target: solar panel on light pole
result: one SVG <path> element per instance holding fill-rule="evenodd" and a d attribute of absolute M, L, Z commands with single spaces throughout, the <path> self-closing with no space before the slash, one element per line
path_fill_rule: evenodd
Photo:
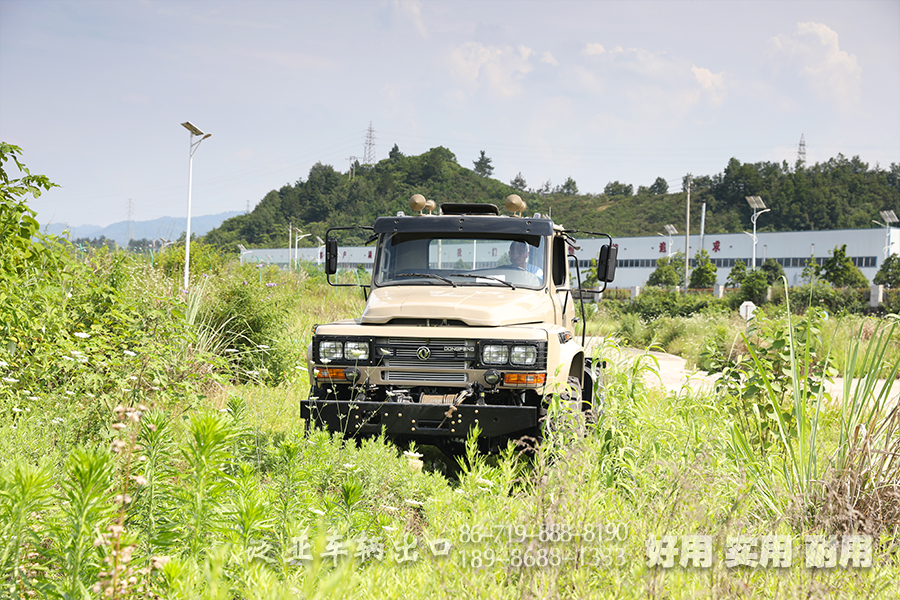
<path fill-rule="evenodd" d="M 756 270 L 756 252 L 757 240 L 756 229 L 758 216 L 766 212 L 771 211 L 765 205 L 760 196 L 747 196 L 745 199 L 753 210 L 753 214 L 751 218 L 753 225 L 753 233 L 752 268 Z"/>
<path fill-rule="evenodd" d="M 191 196 L 192 184 L 192 158 L 194 153 L 201 142 L 212 135 L 209 133 L 205 133 L 188 121 L 181 124 L 190 132 L 189 161 L 189 174 L 188 199 L 186 229 L 185 250 L 184 279 L 184 290 L 188 291 L 189 280 L 190 242 L 191 234 L 191 215 L 192 209 L 191 204 L 192 200 Z M 194 136 L 201 136 L 197 142 L 194 142 Z"/>

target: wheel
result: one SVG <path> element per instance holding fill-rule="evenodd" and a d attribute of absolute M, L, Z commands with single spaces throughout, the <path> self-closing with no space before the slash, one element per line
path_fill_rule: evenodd
<path fill-rule="evenodd" d="M 561 432 L 570 428 L 574 430 L 579 437 L 585 435 L 585 414 L 582 409 L 582 387 L 579 379 L 574 376 L 569 376 L 565 387 L 558 392 L 558 403 L 553 395 L 545 399 L 545 404 L 542 414 L 541 438 L 545 438 L 557 432 Z"/>

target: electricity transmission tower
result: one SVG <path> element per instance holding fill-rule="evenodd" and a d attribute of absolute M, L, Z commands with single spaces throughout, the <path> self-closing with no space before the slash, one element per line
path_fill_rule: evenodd
<path fill-rule="evenodd" d="M 375 160 L 375 131 L 371 121 L 366 134 L 364 160 L 365 164 L 370 165 L 374 164 Z"/>
<path fill-rule="evenodd" d="M 805 135 L 801 134 L 798 151 L 797 161 L 799 165 L 805 165 L 806 161 L 806 146 L 804 136 Z"/>

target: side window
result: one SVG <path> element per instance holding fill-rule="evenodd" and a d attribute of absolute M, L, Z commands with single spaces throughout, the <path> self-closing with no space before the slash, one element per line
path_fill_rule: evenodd
<path fill-rule="evenodd" d="M 565 284 L 567 271 L 567 264 L 566 243 L 564 238 L 560 237 L 553 237 L 551 261 L 552 267 L 552 276 L 554 285 L 561 286 Z"/>

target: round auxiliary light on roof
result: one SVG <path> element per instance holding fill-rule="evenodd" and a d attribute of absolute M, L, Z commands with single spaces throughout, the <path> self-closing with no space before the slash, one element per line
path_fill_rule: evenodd
<path fill-rule="evenodd" d="M 413 194 L 409 200 L 410 210 L 420 212 L 426 207 L 427 202 L 424 196 L 420 194 Z"/>
<path fill-rule="evenodd" d="M 508 211 L 515 213 L 520 213 L 525 210 L 526 204 L 521 198 L 521 197 L 515 194 L 512 194 L 506 197 L 505 206 Z"/>

